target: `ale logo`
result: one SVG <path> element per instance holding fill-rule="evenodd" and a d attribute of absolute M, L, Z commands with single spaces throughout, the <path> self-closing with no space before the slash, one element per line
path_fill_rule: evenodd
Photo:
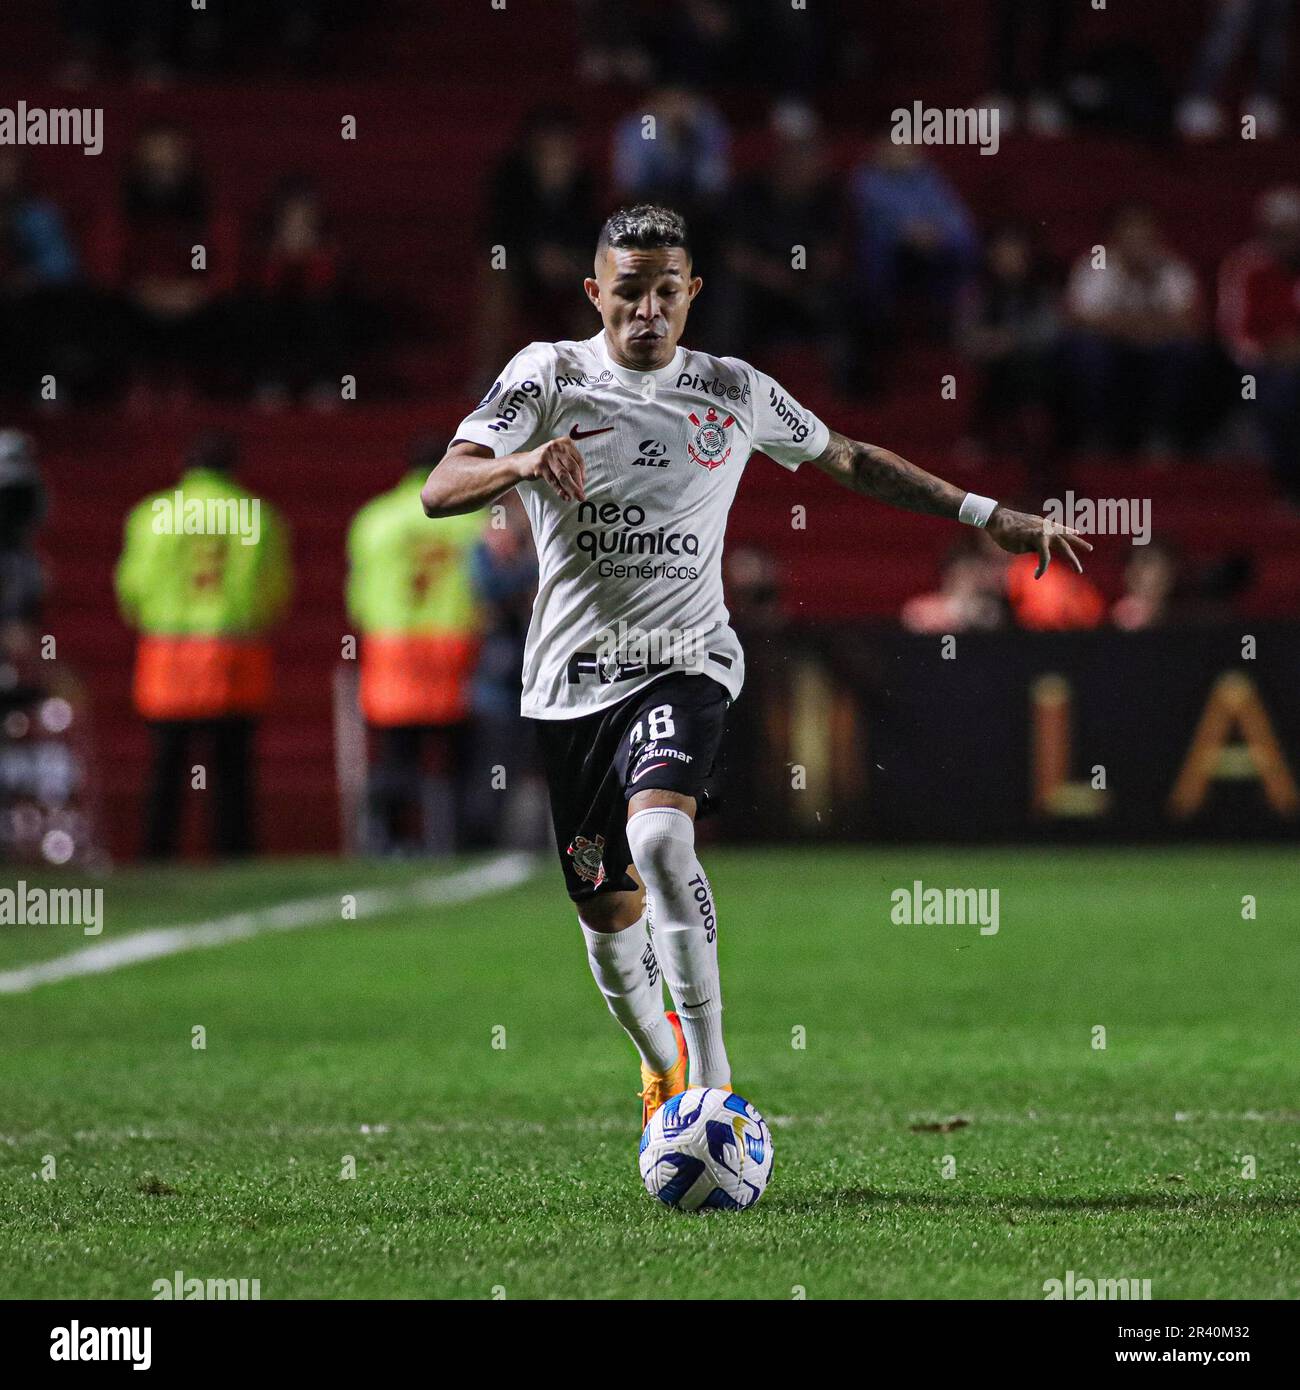
<path fill-rule="evenodd" d="M 633 461 L 634 466 L 665 468 L 671 461 L 666 457 L 667 447 L 662 441 L 651 439 L 644 439 L 638 446 L 638 456 Z"/>

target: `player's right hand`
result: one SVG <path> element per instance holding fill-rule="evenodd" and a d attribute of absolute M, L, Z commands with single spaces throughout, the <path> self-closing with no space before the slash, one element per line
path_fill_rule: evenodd
<path fill-rule="evenodd" d="M 574 441 L 569 436 L 560 436 L 544 443 L 535 449 L 519 455 L 521 479 L 539 479 L 545 481 L 563 501 L 585 500 L 585 463 Z"/>
<path fill-rule="evenodd" d="M 1077 573 L 1083 574 L 1083 566 L 1073 547 L 1090 552 L 1094 547 L 1077 529 L 1065 526 L 1041 516 L 1011 510 L 998 505 L 986 523 L 986 533 L 1003 549 L 1011 554 L 1034 553 L 1039 557 L 1034 576 L 1037 580 L 1045 573 L 1054 555 L 1063 557 Z"/>

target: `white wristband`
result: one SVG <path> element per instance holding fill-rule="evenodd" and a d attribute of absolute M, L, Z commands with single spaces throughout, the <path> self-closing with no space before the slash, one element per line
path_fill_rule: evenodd
<path fill-rule="evenodd" d="M 958 520 L 963 523 L 981 528 L 985 527 L 993 512 L 999 504 L 996 500 L 968 492 L 963 499 L 959 509 Z"/>

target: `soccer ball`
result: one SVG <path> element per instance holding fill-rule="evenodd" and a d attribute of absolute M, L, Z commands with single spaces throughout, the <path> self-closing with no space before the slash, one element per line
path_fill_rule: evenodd
<path fill-rule="evenodd" d="M 707 1208 L 741 1210 L 755 1205 L 770 1179 L 774 1149 L 766 1122 L 756 1108 L 742 1097 L 720 1089 L 693 1087 L 663 1103 L 646 1127 L 640 1141 L 639 1169 L 648 1192 L 665 1204 L 688 1212 Z"/>

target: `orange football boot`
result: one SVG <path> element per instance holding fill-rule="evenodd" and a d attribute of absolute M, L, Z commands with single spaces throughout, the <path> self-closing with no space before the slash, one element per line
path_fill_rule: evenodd
<path fill-rule="evenodd" d="M 684 1036 L 677 1013 L 669 1010 L 665 1015 L 675 1034 L 678 1050 L 678 1059 L 668 1072 L 661 1075 L 652 1071 L 642 1061 L 641 1070 L 643 1089 L 639 1094 L 643 1101 L 643 1130 L 660 1107 L 671 1097 L 687 1090 L 688 1053 Z"/>

